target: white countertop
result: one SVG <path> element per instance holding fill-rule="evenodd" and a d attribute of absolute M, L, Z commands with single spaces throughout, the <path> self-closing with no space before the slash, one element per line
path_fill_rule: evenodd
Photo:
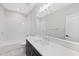
<path fill-rule="evenodd" d="M 76 51 L 66 47 L 60 45 L 52 42 L 50 41 L 45 40 L 45 38 L 33 36 L 34 37 L 30 36 L 32 37 L 28 37 L 27 39 L 38 51 L 38 52 L 44 56 L 79 56 L 79 52 Z"/>

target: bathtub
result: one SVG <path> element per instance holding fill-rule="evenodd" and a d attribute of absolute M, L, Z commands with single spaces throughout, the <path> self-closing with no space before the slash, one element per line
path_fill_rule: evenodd
<path fill-rule="evenodd" d="M 25 56 L 26 55 L 25 52 L 25 41 L 17 40 L 16 42 L 15 40 L 9 41 L 5 40 L 7 41 L 4 40 L 0 40 L 0 56 Z"/>

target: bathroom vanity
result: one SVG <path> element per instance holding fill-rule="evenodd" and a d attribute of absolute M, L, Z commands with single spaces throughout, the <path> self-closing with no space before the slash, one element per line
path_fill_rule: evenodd
<path fill-rule="evenodd" d="M 29 56 L 41 56 L 41 55 L 35 48 L 27 39 L 26 42 L 26 55 Z"/>
<path fill-rule="evenodd" d="M 29 56 L 79 56 L 79 52 L 72 49 L 66 47 L 58 44 L 49 40 L 46 40 L 46 38 L 40 37 L 28 37 L 26 40 L 26 55 Z"/>

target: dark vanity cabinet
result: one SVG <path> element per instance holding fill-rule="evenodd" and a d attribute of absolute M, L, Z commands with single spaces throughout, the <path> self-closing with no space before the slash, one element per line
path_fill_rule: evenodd
<path fill-rule="evenodd" d="M 29 56 L 41 56 L 41 55 L 33 46 L 27 39 L 26 42 L 26 55 Z"/>

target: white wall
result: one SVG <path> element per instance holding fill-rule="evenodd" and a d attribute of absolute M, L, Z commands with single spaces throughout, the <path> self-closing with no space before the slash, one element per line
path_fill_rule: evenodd
<path fill-rule="evenodd" d="M 26 30 L 27 26 L 27 23 L 26 25 L 27 20 L 25 15 L 21 15 L 21 14 L 9 11 L 6 10 L 5 12 L 5 16 L 4 27 L 4 34 L 5 38 L 4 36 L 5 41 L 7 41 L 16 42 L 25 40 L 25 36 L 27 33 L 26 34 L 27 28 Z"/>
<path fill-rule="evenodd" d="M 44 20 L 44 18 L 47 22 L 47 28 L 46 31 L 47 29 L 47 34 L 51 36 L 60 38 L 64 39 L 65 35 L 65 24 L 66 16 L 71 15 L 69 14 L 79 13 L 79 4 L 77 3 L 73 3 L 75 4 L 72 4 L 64 8 L 53 13 L 51 12 L 52 13 L 42 18 L 40 18 Z"/>
<path fill-rule="evenodd" d="M 28 24 L 29 22 L 28 26 L 29 24 L 29 29 L 28 30 L 30 35 L 41 35 L 45 33 L 44 30 L 45 32 L 45 20 L 42 20 L 40 19 L 36 16 L 39 10 L 40 4 L 38 4 L 38 5 L 34 7 L 32 11 L 29 13 L 28 18 Z"/>
<path fill-rule="evenodd" d="M 0 40 L 4 39 L 3 38 L 4 30 L 4 10 L 0 4 Z"/>
<path fill-rule="evenodd" d="M 13 42 L 23 41 L 24 40 L 26 35 L 28 31 L 27 30 L 27 16 L 25 15 L 21 15 L 23 14 L 13 12 L 6 10 L 0 5 L 0 40 L 3 40 L 1 41 L 0 41 L 2 44 L 5 40 L 5 42 L 10 42 L 8 41 Z"/>

